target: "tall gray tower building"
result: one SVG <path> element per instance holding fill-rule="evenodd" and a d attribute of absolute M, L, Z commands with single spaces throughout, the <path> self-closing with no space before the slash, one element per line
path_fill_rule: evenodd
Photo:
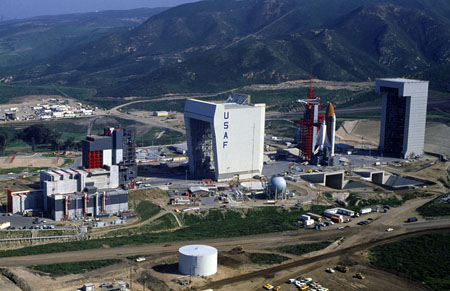
<path fill-rule="evenodd" d="M 379 148 L 380 152 L 387 156 L 405 158 L 423 155 L 424 151 L 424 143 L 426 119 L 428 91 L 428 81 L 424 81 L 396 78 L 391 79 L 376 79 L 376 92 L 382 94 L 382 110 Z"/>
<path fill-rule="evenodd" d="M 248 95 L 235 94 L 224 102 L 210 102 L 191 99 L 186 101 L 184 116 L 185 120 L 189 160 L 190 173 L 199 176 L 206 177 L 214 171 L 216 181 L 223 181 L 235 178 L 245 179 L 261 174 L 263 163 L 265 104 L 251 104 Z"/>

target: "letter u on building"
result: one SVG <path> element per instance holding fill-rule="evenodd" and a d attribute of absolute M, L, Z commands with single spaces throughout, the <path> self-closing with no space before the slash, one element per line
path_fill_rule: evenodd
<path fill-rule="evenodd" d="M 229 112 L 224 112 L 224 119 L 229 119 Z"/>

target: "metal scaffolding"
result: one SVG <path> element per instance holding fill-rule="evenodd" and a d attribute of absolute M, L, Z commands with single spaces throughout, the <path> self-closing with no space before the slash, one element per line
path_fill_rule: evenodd
<path fill-rule="evenodd" d="M 201 174 L 209 172 L 213 166 L 212 161 L 214 160 L 213 153 L 213 140 L 212 135 L 211 124 L 207 122 L 195 119 L 191 119 L 190 123 L 191 125 L 193 150 L 195 174 Z"/>

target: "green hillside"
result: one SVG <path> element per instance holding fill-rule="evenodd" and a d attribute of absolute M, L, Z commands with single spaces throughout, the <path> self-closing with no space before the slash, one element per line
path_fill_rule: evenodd
<path fill-rule="evenodd" d="M 326 80 L 359 81 L 372 80 L 377 77 L 404 76 L 430 79 L 432 88 L 449 91 L 450 85 L 447 77 L 440 72 L 450 72 L 450 12 L 450 3 L 445 0 L 321 0 L 314 1 L 296 0 L 206 0 L 174 7 L 157 14 L 135 28 L 119 28 L 104 34 L 92 32 L 89 38 L 56 53 L 50 52 L 44 63 L 0 68 L 0 78 L 10 75 L 14 77 L 13 82 L 31 85 L 44 85 L 55 84 L 71 87 L 87 87 L 96 89 L 96 96 L 152 96 L 172 92 L 211 92 L 234 88 L 256 83 L 276 83 L 289 80 L 307 78 L 311 69 L 315 77 Z M 86 29 L 82 27 L 73 31 Z M 0 49 L 0 60 L 3 55 Z"/>
<path fill-rule="evenodd" d="M 9 71 L 8 68 L 31 63 L 32 67 L 66 50 L 70 50 L 75 46 L 80 46 L 95 41 L 104 36 L 112 33 L 124 31 L 140 25 L 150 17 L 165 10 L 165 8 L 148 9 L 147 8 L 124 11 L 107 11 L 95 13 L 85 13 L 54 16 L 37 17 L 21 20 L 15 20 L 0 22 L 0 72 L 9 73 L 13 73 L 14 71 Z"/>

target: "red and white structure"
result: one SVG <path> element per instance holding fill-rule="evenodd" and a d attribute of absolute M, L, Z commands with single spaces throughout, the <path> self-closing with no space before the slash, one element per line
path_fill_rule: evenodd
<path fill-rule="evenodd" d="M 298 102 L 303 103 L 305 107 L 305 111 L 304 115 L 302 119 L 296 122 L 298 126 L 299 130 L 299 134 L 298 147 L 300 150 L 300 155 L 305 159 L 309 160 L 311 157 L 316 147 L 316 143 L 319 131 L 322 123 L 324 119 L 324 115 L 318 112 L 321 110 L 320 98 L 314 96 L 314 89 L 312 86 L 312 77 L 310 77 L 310 85 L 307 96 L 307 99 L 303 100 L 297 100 Z"/>

